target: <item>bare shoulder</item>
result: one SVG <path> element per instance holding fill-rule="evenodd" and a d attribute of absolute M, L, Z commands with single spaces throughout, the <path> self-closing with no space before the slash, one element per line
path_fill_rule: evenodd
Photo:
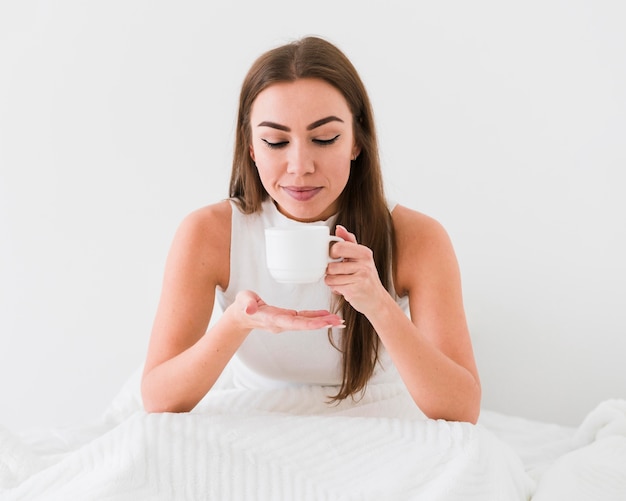
<path fill-rule="evenodd" d="M 232 210 L 229 201 L 226 200 L 203 207 L 192 212 L 184 218 L 178 228 L 171 251 L 172 256 L 182 262 L 193 264 L 198 274 L 210 277 L 220 286 L 228 282 Z"/>
<path fill-rule="evenodd" d="M 414 237 L 447 238 L 447 233 L 442 225 L 435 219 L 425 214 L 398 204 L 392 212 L 392 216 L 394 227 L 396 234 L 400 235 L 404 238 Z"/>
<path fill-rule="evenodd" d="M 447 232 L 443 226 L 435 219 L 427 215 L 400 205 L 397 205 L 392 213 L 392 217 L 397 251 L 409 255 L 435 253 L 446 250 L 451 251 L 451 243 Z"/>
<path fill-rule="evenodd" d="M 229 201 L 223 201 L 218 203 L 203 207 L 192 212 L 185 217 L 178 228 L 176 239 L 185 241 L 185 245 L 190 246 L 193 248 L 197 246 L 215 249 L 226 246 L 229 247 L 231 226 L 231 207 Z"/>
<path fill-rule="evenodd" d="M 231 210 L 231 206 L 229 201 L 225 200 L 220 202 L 203 207 L 196 210 L 187 215 L 183 220 L 181 224 L 180 229 L 196 232 L 200 235 L 206 235 L 207 232 L 214 236 L 218 236 L 226 230 L 230 234 Z"/>
<path fill-rule="evenodd" d="M 410 290 L 416 281 L 423 279 L 426 274 L 430 275 L 439 271 L 455 272 L 457 265 L 456 257 L 448 233 L 440 222 L 430 216 L 397 204 L 392 213 L 392 218 L 394 229 L 394 262 L 396 290 L 400 293 L 405 293 Z"/>

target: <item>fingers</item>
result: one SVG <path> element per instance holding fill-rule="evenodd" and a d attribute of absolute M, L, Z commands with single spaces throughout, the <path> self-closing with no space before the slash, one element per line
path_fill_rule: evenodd
<path fill-rule="evenodd" d="M 382 287 L 375 264 L 372 250 L 364 245 L 358 244 L 355 235 L 351 233 L 343 226 L 337 224 L 336 235 L 343 238 L 346 242 L 337 242 L 331 248 L 331 258 L 344 258 L 339 262 L 332 262 L 328 264 L 324 281 L 333 293 L 343 297 L 354 308 L 362 313 L 372 308 L 375 303 L 372 299 L 374 293 Z"/>
<path fill-rule="evenodd" d="M 298 312 L 288 320 L 292 323 L 297 323 L 303 326 L 308 326 L 315 325 L 315 328 L 328 327 L 338 327 L 343 326 L 344 320 L 336 314 L 333 314 L 326 310 L 304 310 Z"/>
<path fill-rule="evenodd" d="M 336 228 L 335 235 L 349 242 L 353 243 L 357 243 L 356 236 L 348 231 L 346 228 L 341 225 L 337 225 Z"/>
<path fill-rule="evenodd" d="M 349 257 L 345 254 L 350 251 L 350 247 L 357 243 L 355 235 L 351 233 L 344 227 L 340 225 L 336 225 L 335 236 L 342 238 L 346 242 L 336 242 L 331 246 L 330 251 L 330 256 L 335 259 L 339 258 L 343 258 L 345 259 Z"/>
<path fill-rule="evenodd" d="M 236 310 L 243 313 L 245 317 L 244 323 L 251 329 L 260 329 L 276 333 L 291 330 L 314 330 L 333 327 L 343 328 L 343 320 L 337 315 L 331 313 L 327 310 L 309 310 L 299 311 L 267 305 L 254 291 L 242 291 L 237 294 L 236 300 L 237 304 Z"/>
<path fill-rule="evenodd" d="M 373 261 L 373 252 L 366 246 L 357 243 L 356 236 L 341 225 L 336 225 L 336 236 L 343 238 L 346 242 L 337 242 L 333 244 L 330 250 L 330 256 L 335 259 L 342 258 L 346 261 L 358 260 L 369 261 Z"/>
<path fill-rule="evenodd" d="M 324 278 L 325 284 L 331 287 L 347 285 L 361 282 L 365 284 L 370 280 L 378 276 L 372 253 L 367 247 L 359 246 L 359 249 L 351 255 L 352 257 L 348 258 L 344 257 L 343 261 L 331 263 L 327 264 L 326 274 Z"/>
<path fill-rule="evenodd" d="M 310 317 L 298 314 L 296 315 L 275 315 L 272 323 L 268 330 L 275 333 L 286 331 L 306 331 L 317 330 L 327 328 L 344 328 L 343 320 L 336 315 L 329 314 L 321 316 Z"/>
<path fill-rule="evenodd" d="M 299 311 L 296 320 L 299 320 L 305 328 L 310 330 L 325 329 L 333 327 L 340 329 L 345 328 L 345 320 L 338 315 L 323 310 L 321 311 Z"/>
<path fill-rule="evenodd" d="M 316 318 L 325 316 L 332 315 L 329 311 L 325 310 L 302 310 L 297 312 L 297 315 L 304 317 L 312 318 Z"/>
<path fill-rule="evenodd" d="M 316 330 L 326 328 L 344 328 L 345 326 L 342 319 L 335 315 L 329 315 L 318 317 L 307 317 L 298 315 L 290 318 L 281 326 L 286 330 Z"/>
<path fill-rule="evenodd" d="M 351 261 L 343 260 L 345 261 L 334 263 L 330 263 L 327 267 L 326 274 L 326 278 L 332 278 L 340 276 L 348 276 L 356 274 L 362 269 L 362 265 L 356 261 Z M 326 283 L 328 284 L 328 280 Z"/>

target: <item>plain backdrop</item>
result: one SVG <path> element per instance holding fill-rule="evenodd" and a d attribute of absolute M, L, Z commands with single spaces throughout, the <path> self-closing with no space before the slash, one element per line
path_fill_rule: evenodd
<path fill-rule="evenodd" d="M 575 425 L 601 400 L 626 396 L 626 201 L 623 178 L 626 165 L 626 13 L 623 1 L 479 1 L 412 2 L 320 1 L 301 4 L 287 1 L 239 2 L 112 0 L 106 2 L 3 0 L 0 4 L 0 424 L 14 430 L 81 425 L 98 418 L 126 380 L 143 363 L 169 245 L 179 221 L 191 210 L 227 197 L 239 86 L 249 66 L 263 51 L 303 35 L 322 35 L 345 51 L 362 75 L 374 105 L 389 197 L 440 220 L 451 234 L 462 270 L 466 307 L 484 390 L 483 408 L 535 419 Z"/>

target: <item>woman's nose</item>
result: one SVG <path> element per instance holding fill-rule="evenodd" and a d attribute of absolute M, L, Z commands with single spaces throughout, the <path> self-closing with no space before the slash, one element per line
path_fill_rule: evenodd
<path fill-rule="evenodd" d="M 288 173 L 302 175 L 302 174 L 311 173 L 315 171 L 314 161 L 310 152 L 304 145 L 293 144 L 289 152 L 287 169 Z"/>

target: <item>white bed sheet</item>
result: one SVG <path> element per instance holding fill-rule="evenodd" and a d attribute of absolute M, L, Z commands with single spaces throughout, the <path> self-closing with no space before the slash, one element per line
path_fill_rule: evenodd
<path fill-rule="evenodd" d="M 626 500 L 626 402 L 618 400 L 604 402 L 590 413 L 580 427 L 571 428 L 483 410 L 478 426 L 425 419 L 415 408 L 402 385 L 380 385 L 370 389 L 361 402 L 329 406 L 324 403 L 325 389 L 304 387 L 265 391 L 238 390 L 224 384 L 210 392 L 193 413 L 148 415 L 141 409 L 138 372 L 131 378 L 100 420 L 79 429 L 33 431 L 18 435 L 0 427 L 0 500 L 52 499 L 174 499 L 337 500 L 344 499 L 489 500 Z"/>

